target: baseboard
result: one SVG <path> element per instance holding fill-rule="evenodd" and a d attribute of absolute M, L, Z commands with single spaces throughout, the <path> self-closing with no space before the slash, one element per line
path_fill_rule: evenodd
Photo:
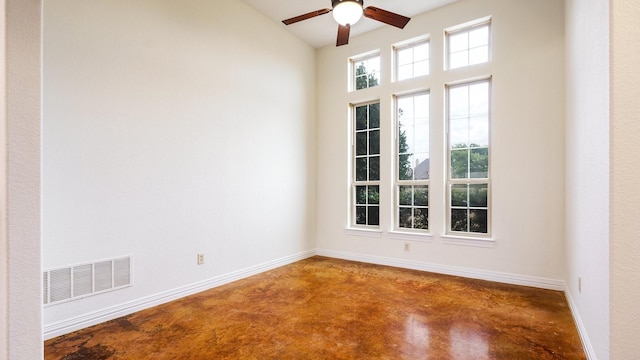
<path fill-rule="evenodd" d="M 325 249 L 316 249 L 316 255 L 355 261 L 377 264 L 430 272 L 496 282 L 540 288 L 560 291 L 564 291 L 565 287 L 565 282 L 561 280 L 535 277 L 483 270 L 429 263 L 393 258 L 337 251 Z"/>
<path fill-rule="evenodd" d="M 322 249 L 315 249 L 292 255 L 226 274 L 185 286 L 93 312 L 59 322 L 43 325 L 43 336 L 45 340 L 62 335 L 120 317 L 155 306 L 172 301 L 273 269 L 311 257 L 315 255 L 410 269 L 483 280 L 562 291 L 565 289 L 564 281 L 467 268 L 420 262 L 409 260 Z M 580 321 L 579 331 L 586 336 Z M 590 356 L 589 360 L 596 359 Z"/>
<path fill-rule="evenodd" d="M 194 294 L 254 275 L 305 259 L 315 255 L 315 249 L 303 252 L 277 259 L 244 269 L 225 274 L 209 279 L 185 286 L 104 309 L 59 322 L 50 324 L 43 325 L 43 337 L 46 340 L 123 316 L 142 310 Z"/>
<path fill-rule="evenodd" d="M 580 313 L 579 313 L 575 302 L 569 290 L 565 288 L 564 292 L 568 303 L 576 326 L 586 355 L 588 360 L 597 360 L 597 358 L 594 350 L 583 322 Z"/>

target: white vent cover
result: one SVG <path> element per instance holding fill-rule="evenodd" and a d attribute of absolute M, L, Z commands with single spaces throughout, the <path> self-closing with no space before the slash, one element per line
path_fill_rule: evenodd
<path fill-rule="evenodd" d="M 84 297 L 131 286 L 131 256 L 122 257 L 77 265 L 56 269 L 49 270 L 43 272 L 43 304 L 47 305 Z"/>

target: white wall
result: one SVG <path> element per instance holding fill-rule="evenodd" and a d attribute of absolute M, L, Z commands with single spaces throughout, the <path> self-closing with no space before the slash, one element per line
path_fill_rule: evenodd
<path fill-rule="evenodd" d="M 2 75 L 4 86 L 2 93 L 5 101 L 1 117 L 4 126 L 2 154 L 3 162 L 3 178 L 0 182 L 6 186 L 6 196 L 1 209 L 3 221 L 0 254 L 3 269 L 0 293 L 0 311 L 5 312 L 0 318 L 3 338 L 0 342 L 0 357 L 12 360 L 41 358 L 43 353 L 42 342 L 41 274 L 40 269 L 41 239 L 40 147 L 41 101 L 41 1 L 6 0 L 2 2 L 4 29 L 2 35 L 4 50 Z"/>
<path fill-rule="evenodd" d="M 106 0 L 102 1 L 62 0 L 44 2 L 43 232 L 43 269 L 47 269 L 129 254 L 134 256 L 134 287 L 44 308 L 45 326 L 275 260 L 315 248 L 315 50 L 240 1 Z M 196 265 L 196 253 L 205 253 L 205 265 Z"/>
<path fill-rule="evenodd" d="M 574 305 L 574 312 L 578 321 L 583 327 L 583 337 L 587 340 L 587 352 L 599 359 L 609 359 L 609 55 L 609 3 L 601 1 L 566 0 L 567 67 L 566 128 L 566 216 L 567 292 Z M 581 277 L 581 292 L 578 288 L 578 277 Z"/>
<path fill-rule="evenodd" d="M 318 247 L 327 251 L 369 257 L 381 257 L 419 264 L 435 264 L 441 268 L 452 267 L 508 275 L 561 285 L 564 275 L 564 19 L 563 2 L 555 1 L 474 0 L 458 2 L 413 18 L 403 31 L 388 26 L 353 39 L 347 47 L 326 47 L 318 51 Z M 382 235 L 378 237 L 354 236 L 344 231 L 348 223 L 349 139 L 347 113 L 348 103 L 374 99 L 378 90 L 381 94 L 381 114 L 392 114 L 391 98 L 398 85 L 389 83 L 390 51 L 393 43 L 430 33 L 433 65 L 431 77 L 411 83 L 417 89 L 431 84 L 432 104 L 443 104 L 443 87 L 446 82 L 465 77 L 465 71 L 442 72 L 442 35 L 445 28 L 490 15 L 493 17 L 493 61 L 473 71 L 493 76 L 493 98 L 491 140 L 493 236 L 496 240 L 494 249 L 444 244 L 441 236 L 444 232 L 444 165 L 442 148 L 444 138 L 443 113 L 432 105 L 432 154 L 430 226 L 433 233 L 432 242 L 412 242 L 410 252 L 403 251 L 403 241 L 390 240 L 392 187 L 390 178 L 382 178 L 381 211 Z M 383 71 L 381 88 L 354 93 L 347 93 L 347 58 L 374 49 L 381 49 Z M 382 154 L 392 154 L 391 118 L 383 118 Z M 391 155 L 383 157 L 382 173 L 390 173 Z"/>
<path fill-rule="evenodd" d="M 610 337 L 611 359 L 628 359 L 637 357 L 640 352 L 640 344 L 637 333 L 640 328 L 640 312 L 637 307 L 640 302 L 640 241 L 638 241 L 638 230 L 640 226 L 640 192 L 638 188 L 638 179 L 640 175 L 637 158 L 639 150 L 640 124 L 640 103 L 637 97 L 640 90 L 640 72 L 637 68 L 640 64 L 640 25 L 637 20 L 640 16 L 640 3 L 632 0 L 611 0 L 611 96 L 610 193 L 610 263 L 611 299 L 610 305 L 611 327 Z"/>

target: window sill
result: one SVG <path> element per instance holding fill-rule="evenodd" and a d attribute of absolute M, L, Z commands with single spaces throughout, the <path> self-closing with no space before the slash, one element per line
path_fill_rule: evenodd
<path fill-rule="evenodd" d="M 442 243 L 447 244 L 454 245 L 469 246 L 487 248 L 495 248 L 495 239 L 491 238 L 470 237 L 449 235 L 441 235 Z"/>
<path fill-rule="evenodd" d="M 345 234 L 347 235 L 356 236 L 371 237 L 375 237 L 380 238 L 382 234 L 382 231 L 378 229 L 374 229 L 354 228 L 345 228 Z"/>
<path fill-rule="evenodd" d="M 420 234 L 422 233 L 416 233 L 396 231 L 389 231 L 389 238 L 391 239 L 405 241 L 432 242 L 432 235 L 428 233 Z"/>

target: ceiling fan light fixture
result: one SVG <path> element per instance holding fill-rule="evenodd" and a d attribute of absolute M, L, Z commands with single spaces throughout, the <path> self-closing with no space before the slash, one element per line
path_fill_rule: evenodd
<path fill-rule="evenodd" d="M 333 0 L 333 16 L 336 22 L 343 26 L 349 25 L 353 25 L 359 21 L 363 14 L 363 0 Z"/>

